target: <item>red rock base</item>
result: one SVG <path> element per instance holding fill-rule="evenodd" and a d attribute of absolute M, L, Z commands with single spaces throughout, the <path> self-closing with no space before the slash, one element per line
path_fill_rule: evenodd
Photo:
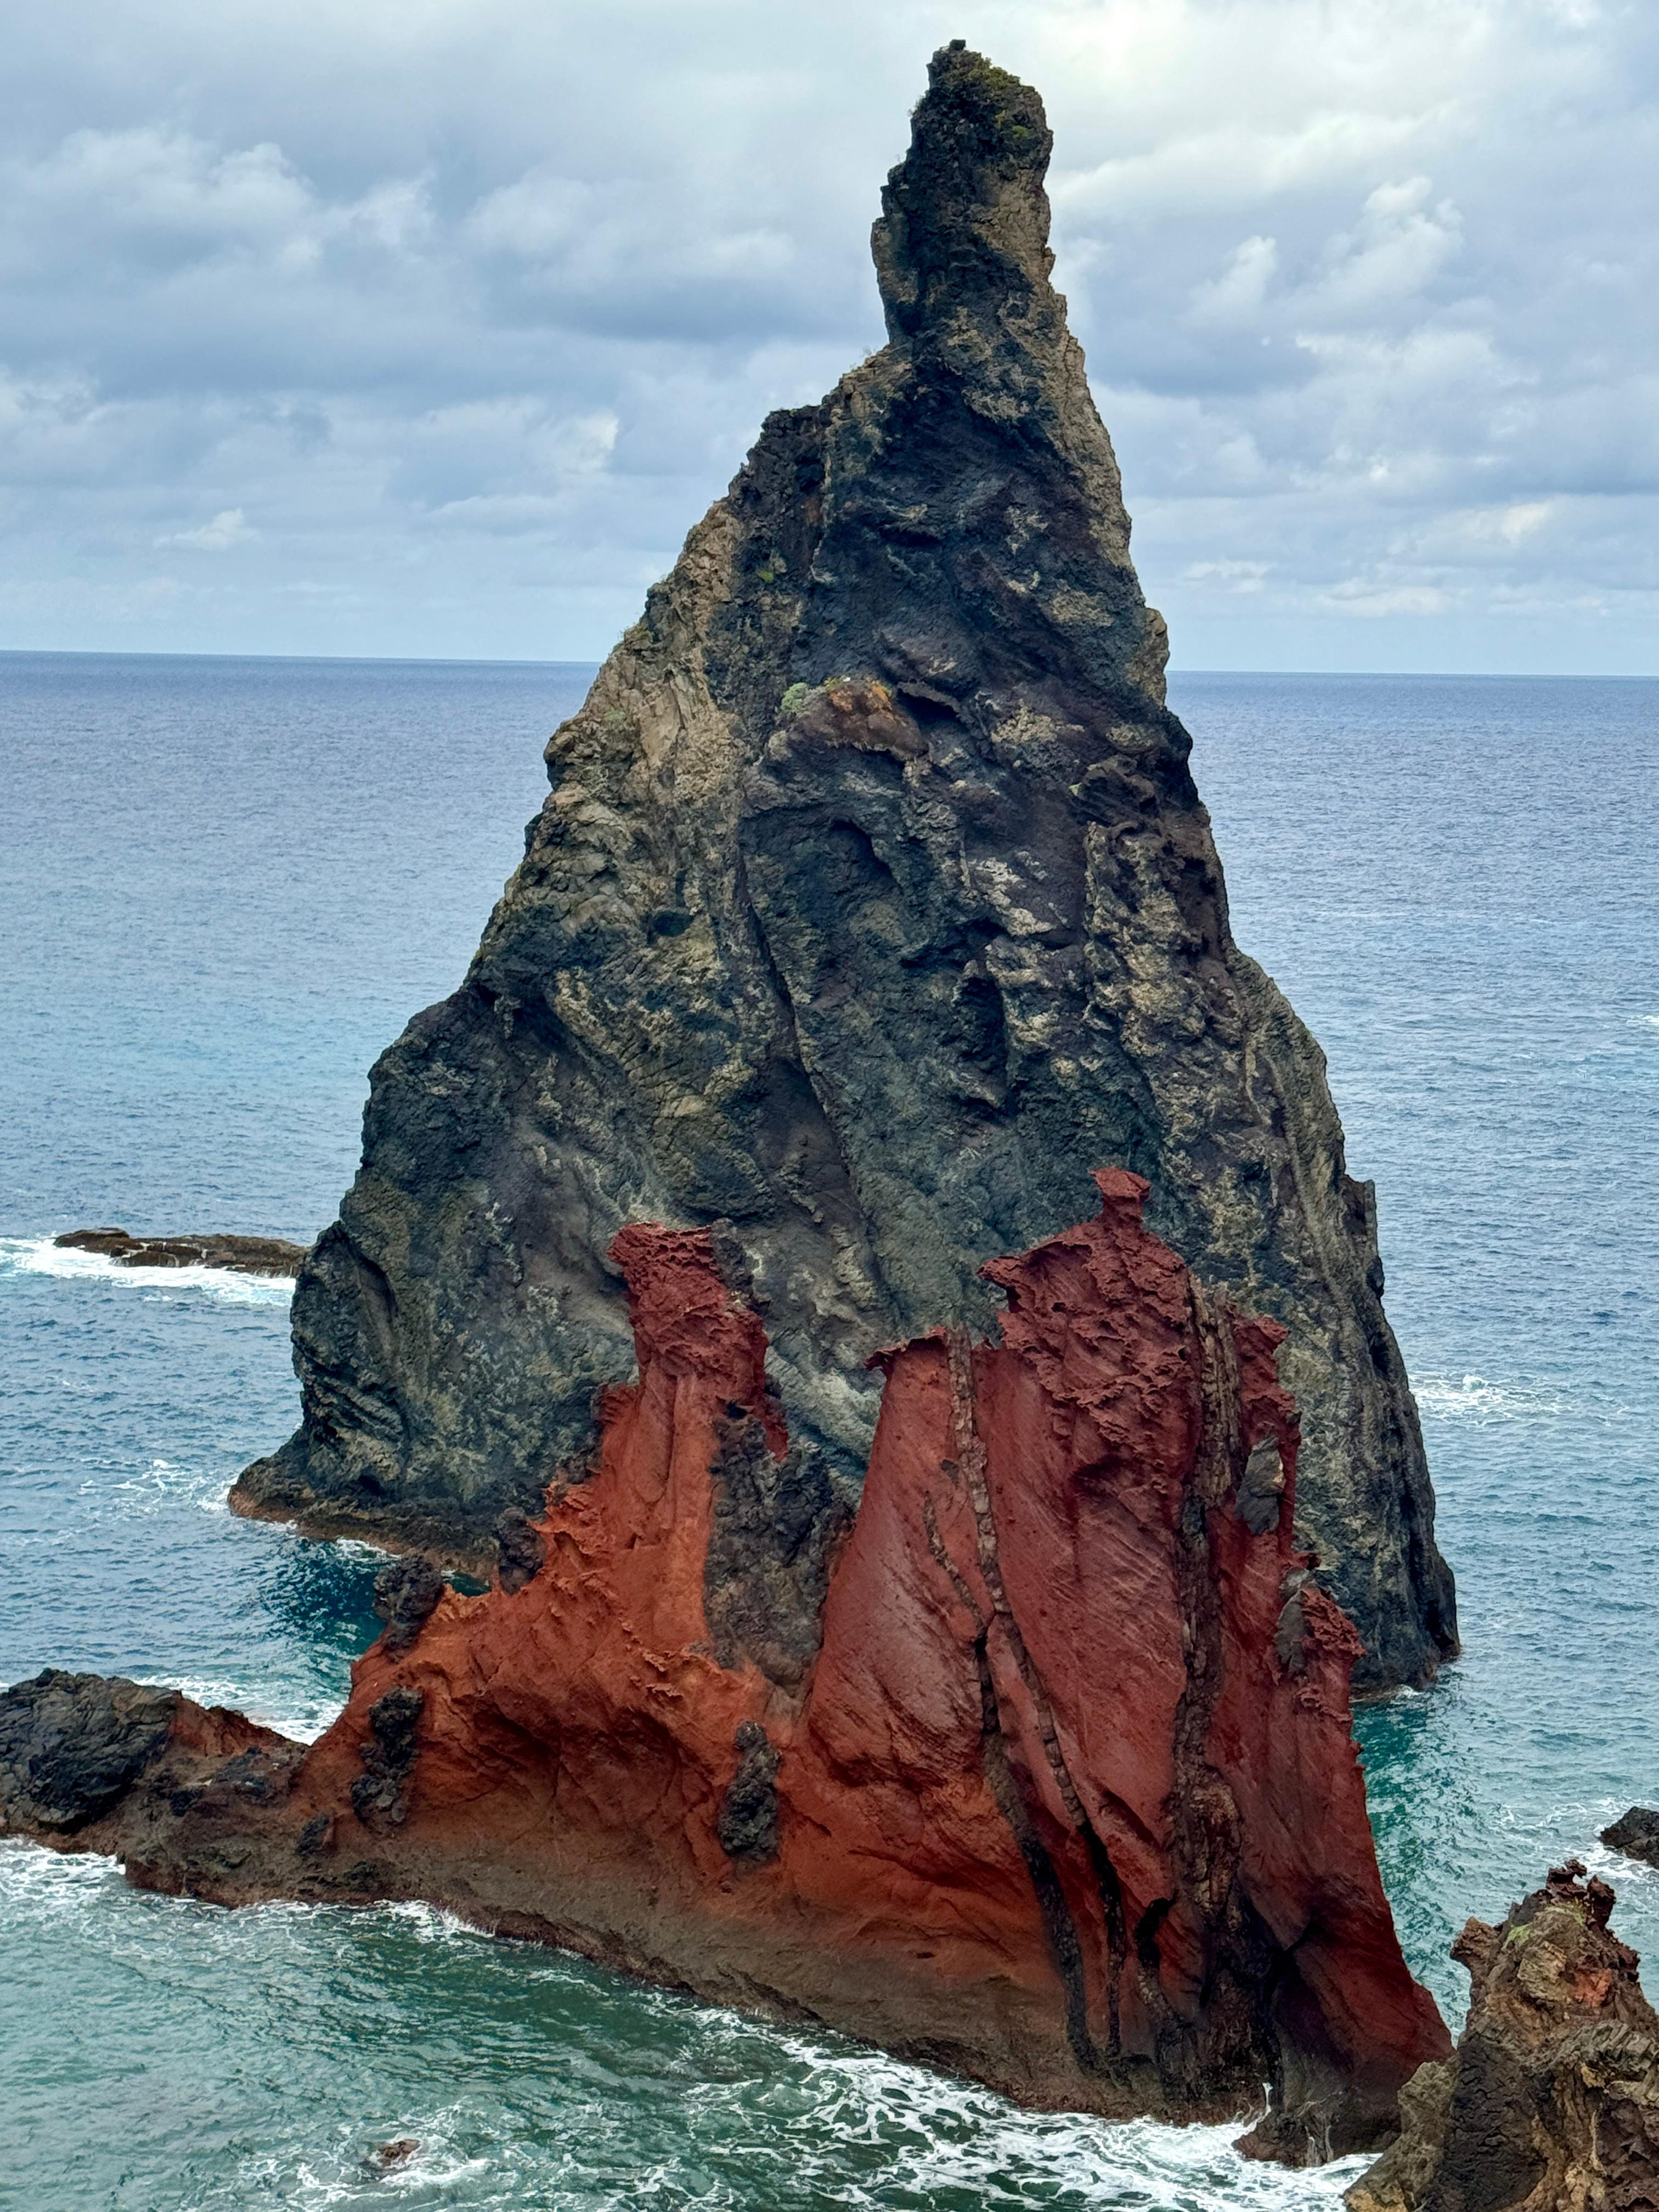
<path fill-rule="evenodd" d="M 1027 2104 L 1212 2119 L 1274 2106 L 1246 2147 L 1293 2160 L 1370 2146 L 1392 2133 L 1400 2083 L 1450 2045 L 1431 1999 L 1407 1973 L 1377 1873 L 1346 1698 L 1358 1638 L 1293 1547 L 1297 1415 L 1274 1375 L 1279 1326 L 1237 1313 L 1140 1224 L 1143 1182 L 1106 1171 L 1099 1218 L 985 1271 L 1008 1297 L 999 1344 L 939 1331 L 883 1354 L 886 1394 L 851 1533 L 823 1473 L 792 1450 L 766 1376 L 762 1322 L 723 1278 L 708 1232 L 629 1227 L 612 1248 L 629 1284 L 641 1379 L 604 1395 L 597 1463 L 565 1471 L 541 1522 L 510 1532 L 497 1588 L 470 1598 L 395 1568 L 388 1634 L 358 1663 L 346 1712 L 297 1765 L 276 1761 L 262 1802 L 162 1813 L 163 1769 L 94 1830 L 125 1850 L 135 1880 L 210 1895 L 427 1896 L 492 1928 L 554 1940 L 648 1978 L 832 2027 L 991 2083 Z"/>

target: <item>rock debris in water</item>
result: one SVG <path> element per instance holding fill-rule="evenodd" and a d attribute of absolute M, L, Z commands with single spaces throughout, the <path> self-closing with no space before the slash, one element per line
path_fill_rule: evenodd
<path fill-rule="evenodd" d="M 221 1233 L 195 1236 L 137 1237 L 117 1226 L 63 1233 L 52 1240 L 56 1248 L 83 1251 L 108 1258 L 117 1265 L 168 1268 L 202 1267 L 258 1276 L 280 1278 L 296 1276 L 308 1255 L 308 1248 L 280 1239 Z"/>
<path fill-rule="evenodd" d="M 1285 1325 L 1282 1375 L 1304 1411 L 1301 1514 L 1326 1580 L 1361 1632 L 1361 1685 L 1422 1681 L 1456 1645 L 1455 1608 L 1410 1389 L 1382 1307 L 1372 1189 L 1349 1178 L 1319 1048 L 1230 933 L 1223 875 L 1188 769 L 1189 738 L 1164 703 L 1164 627 L 1139 589 L 1115 461 L 1049 275 L 1047 123 L 1036 93 L 958 45 L 938 54 L 872 239 L 890 341 L 817 404 L 778 413 L 548 750 L 551 788 L 464 986 L 415 1021 L 374 1068 L 359 1178 L 302 1272 L 293 1312 L 303 1426 L 237 1486 L 240 1510 L 484 1563 L 502 1514 L 534 1516 L 558 1466 L 592 1444 L 594 1393 L 630 1372 L 628 1297 L 611 1241 L 630 1221 L 712 1228 L 766 1317 L 781 1408 L 799 1450 L 848 1499 L 864 1475 L 881 1395 L 872 1353 L 933 1326 L 985 1330 L 999 1306 L 984 1261 L 1038 1244 L 1088 1213 L 1094 1167 L 1127 1167 L 1150 1182 L 1149 1223 L 1206 1283 Z"/>

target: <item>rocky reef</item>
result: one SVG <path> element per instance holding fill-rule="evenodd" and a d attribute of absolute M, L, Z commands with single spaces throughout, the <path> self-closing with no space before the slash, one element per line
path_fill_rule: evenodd
<path fill-rule="evenodd" d="M 569 1945 L 616 1966 L 720 2000 L 832 2027 L 1044 2106 L 1258 2122 L 1245 2147 L 1293 2163 L 1380 2144 L 1394 2132 L 1399 2087 L 1450 2041 L 1402 1960 L 1374 1858 L 1346 1694 L 1358 1639 L 1296 1546 L 1299 1422 L 1275 1370 L 1285 1330 L 1206 1285 L 1141 1221 L 1146 1182 L 1116 1168 L 1099 1173 L 1097 1215 L 983 1271 L 994 1328 L 933 1328 L 877 1354 L 880 1408 L 855 1512 L 792 1423 L 771 1376 L 768 1334 L 733 1241 L 708 1229 L 626 1224 L 610 1246 L 629 1309 L 638 1380 L 603 1392 L 595 1444 L 562 1466 L 538 1514 L 507 1522 L 494 1588 L 459 1595 L 420 1557 L 397 1560 L 380 1578 L 382 1638 L 357 1665 L 344 1714 L 309 1750 L 167 1692 L 49 1674 L 0 1698 L 0 1826 L 58 1846 L 118 1852 L 135 1883 L 221 1901 L 429 1898 L 490 1929 Z"/>
<path fill-rule="evenodd" d="M 1188 769 L 1189 737 L 1164 702 L 1164 628 L 1137 583 L 1116 464 L 1049 273 L 1047 121 L 1034 92 L 957 44 L 939 53 L 872 237 L 889 341 L 819 404 L 777 413 L 547 751 L 551 789 L 463 987 L 415 1020 L 374 1068 L 358 1180 L 301 1272 L 293 1315 L 303 1426 L 237 1485 L 238 1509 L 478 1564 L 503 1513 L 533 1516 L 557 1467 L 594 1445 L 594 1394 L 626 1378 L 633 1354 L 617 1232 L 643 1219 L 708 1231 L 750 1286 L 804 1492 L 853 1501 L 872 1455 L 882 1387 L 870 1355 L 933 1327 L 981 1330 L 995 1309 L 985 1261 L 1043 1243 L 1088 1211 L 1090 1170 L 1105 1161 L 1146 1178 L 1151 1224 L 1208 1287 L 1283 1324 L 1282 1376 L 1302 1407 L 1304 1529 L 1363 1643 L 1355 1680 L 1368 1688 L 1424 1679 L 1457 1644 L 1413 1401 L 1382 1308 L 1372 1189 L 1349 1177 L 1320 1051 L 1269 979 L 1232 941 L 1220 864 Z"/>
<path fill-rule="evenodd" d="M 228 1233 L 186 1236 L 137 1237 L 117 1226 L 62 1233 L 52 1240 L 55 1247 L 99 1255 L 123 1266 L 177 1268 L 201 1267 L 270 1278 L 296 1277 L 307 1257 L 309 1248 L 283 1240 Z"/>
<path fill-rule="evenodd" d="M 1613 1891 L 1571 1860 L 1511 1910 L 1499 1928 L 1471 1918 L 1452 1948 L 1471 1975 L 1471 2011 L 1452 2059 L 1425 2065 L 1401 2092 L 1402 2131 L 1397 2142 L 1347 2194 L 1348 2212 L 1643 2212 L 1659 2204 L 1659 2021 L 1639 1987 L 1637 1955 L 1610 1933 Z"/>

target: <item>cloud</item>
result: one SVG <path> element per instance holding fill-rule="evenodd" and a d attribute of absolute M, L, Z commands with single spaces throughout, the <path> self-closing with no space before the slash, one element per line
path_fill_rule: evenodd
<path fill-rule="evenodd" d="M 154 541 L 158 547 L 175 546 L 207 552 L 224 552 L 257 539 L 260 533 L 249 526 L 240 507 L 223 510 L 198 528 L 162 534 Z"/>
<path fill-rule="evenodd" d="M 194 4 L 93 0 L 76 18 L 39 9 L 15 27 L 0 110 L 0 643 L 596 656 L 606 649 L 774 407 L 812 400 L 881 337 L 867 232 L 933 46 L 963 34 L 1043 90 L 1054 127 L 1057 267 L 1122 465 L 1146 584 L 1170 618 L 1177 663 L 1371 664 L 1382 652 L 1436 663 L 1651 665 L 1659 497 L 1659 15 L 1616 0 L 881 0 L 781 9 L 757 0 L 362 2 L 228 0 L 204 43 Z"/>

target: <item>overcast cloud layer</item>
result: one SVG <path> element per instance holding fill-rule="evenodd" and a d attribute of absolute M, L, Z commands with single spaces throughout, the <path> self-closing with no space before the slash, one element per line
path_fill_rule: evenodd
<path fill-rule="evenodd" d="M 958 34 L 1038 85 L 1054 124 L 1056 269 L 1121 460 L 1142 575 L 1185 666 L 1659 671 L 1659 10 L 1648 0 L 854 0 L 803 6 L 772 0 L 87 0 L 80 9 L 14 11 L 0 113 L 0 646 L 597 659 L 735 469 L 768 408 L 815 398 L 882 336 L 867 233 L 933 46 Z"/>

